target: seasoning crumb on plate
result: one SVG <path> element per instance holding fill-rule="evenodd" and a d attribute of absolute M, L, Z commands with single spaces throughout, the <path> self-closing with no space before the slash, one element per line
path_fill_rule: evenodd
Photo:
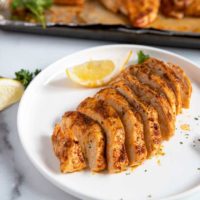
<path fill-rule="evenodd" d="M 183 130 L 186 131 L 190 131 L 190 125 L 188 124 L 183 124 L 179 127 Z"/>
<path fill-rule="evenodd" d="M 160 158 L 159 160 L 158 158 L 157 163 L 160 167 L 161 163 Z"/>

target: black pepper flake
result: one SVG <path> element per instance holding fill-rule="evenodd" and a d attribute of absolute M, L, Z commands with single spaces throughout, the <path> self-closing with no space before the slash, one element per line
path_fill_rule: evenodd
<path fill-rule="evenodd" d="M 148 195 L 148 198 L 152 198 L 152 195 Z"/>
<path fill-rule="evenodd" d="M 200 139 L 197 140 L 200 142 Z"/>
<path fill-rule="evenodd" d="M 185 134 L 185 138 L 188 139 L 189 138 L 189 134 Z"/>
<path fill-rule="evenodd" d="M 196 145 L 193 145 L 193 147 L 196 147 Z"/>
<path fill-rule="evenodd" d="M 199 171 L 200 171 L 200 167 L 196 169 L 198 170 Z"/>
<path fill-rule="evenodd" d="M 193 119 L 198 120 L 200 120 L 196 117 Z"/>
<path fill-rule="evenodd" d="M 129 172 L 124 174 L 129 175 L 132 173 Z"/>
<path fill-rule="evenodd" d="M 182 145 L 184 143 L 182 142 L 178 142 Z"/>
<path fill-rule="evenodd" d="M 147 169 L 145 169 L 144 172 L 147 172 Z"/>

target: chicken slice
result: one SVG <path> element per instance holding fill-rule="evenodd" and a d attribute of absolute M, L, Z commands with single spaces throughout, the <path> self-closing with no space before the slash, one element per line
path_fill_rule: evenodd
<path fill-rule="evenodd" d="M 126 0 L 100 0 L 100 1 L 104 6 L 105 7 L 109 10 L 115 13 L 120 12 L 125 15 L 127 16 L 128 15 L 127 4 Z"/>
<path fill-rule="evenodd" d="M 183 69 L 179 67 L 180 66 L 174 64 L 168 63 L 168 66 L 175 72 L 176 76 L 180 79 L 181 83 L 181 90 L 182 102 L 182 106 L 185 108 L 189 108 L 190 104 L 191 95 L 192 91 L 192 86 L 190 80 L 186 74 L 183 70 Z"/>
<path fill-rule="evenodd" d="M 102 127 L 103 128 L 106 135 L 107 142 L 106 147 L 106 154 L 108 166 L 109 173 L 113 173 L 122 171 L 126 169 L 128 164 L 128 160 L 125 147 L 125 133 L 123 125 L 116 111 L 110 106 L 104 103 L 104 101 L 89 97 L 90 98 L 86 98 L 78 107 L 77 110 L 82 113 L 86 115 L 99 123 Z"/>
<path fill-rule="evenodd" d="M 161 0 L 161 10 L 164 15 L 172 17 L 177 18 L 179 19 L 184 17 L 185 12 L 190 5 L 192 4 L 193 0 Z"/>
<path fill-rule="evenodd" d="M 140 164 L 146 159 L 147 155 L 147 150 L 145 145 L 143 129 L 143 125 L 140 118 L 139 114 L 132 109 L 126 99 L 121 95 L 114 89 L 110 88 L 105 88 L 107 89 L 103 89 L 96 94 L 95 97 L 104 101 L 109 105 L 113 107 L 118 113 L 121 119 L 124 126 L 126 135 L 125 134 L 126 148 L 129 160 L 129 165 L 131 166 L 135 166 Z"/>
<path fill-rule="evenodd" d="M 126 5 L 129 15 L 130 20 L 133 26 L 138 27 L 144 27 L 146 26 L 155 20 L 158 14 L 160 4 L 160 0 L 126 0 Z"/>
<path fill-rule="evenodd" d="M 167 84 L 164 80 L 162 80 L 160 76 L 157 75 L 152 73 L 150 69 L 144 64 L 140 64 L 138 65 L 134 65 L 127 68 L 127 72 L 132 74 L 135 75 L 140 82 L 147 85 L 152 89 L 159 93 L 165 97 L 169 103 L 172 110 L 174 117 L 176 114 L 176 100 L 175 95 L 173 91 Z"/>
<path fill-rule="evenodd" d="M 172 110 L 169 105 L 169 104 L 165 98 L 151 89 L 147 86 L 139 82 L 137 78 L 132 75 L 128 74 L 125 74 L 124 78 L 127 82 L 130 87 L 135 93 L 138 97 L 148 104 L 152 105 L 157 111 L 158 113 L 158 118 L 161 130 L 162 136 L 162 137 L 164 140 L 168 140 L 170 137 L 174 135 L 175 125 L 175 117 L 173 114 Z"/>
<path fill-rule="evenodd" d="M 106 162 L 104 156 L 105 145 L 104 134 L 99 124 L 97 123 L 93 120 L 82 114 L 78 112 L 74 111 L 75 112 L 68 112 L 64 114 L 63 119 L 63 125 L 66 129 L 70 129 L 78 140 L 82 150 L 85 160 L 87 160 L 89 168 L 93 171 L 96 172 L 104 170 L 106 166 Z"/>
<path fill-rule="evenodd" d="M 186 7 L 188 8 L 185 9 L 185 15 L 187 16 L 200 17 L 200 0 L 190 0 L 192 1 L 190 5 Z"/>
<path fill-rule="evenodd" d="M 111 10 L 111 11 L 116 13 L 117 12 L 120 10 L 121 2 L 121 0 L 100 0 L 103 5 L 109 10 Z"/>
<path fill-rule="evenodd" d="M 133 26 L 138 27 L 144 27 L 146 26 L 155 20 L 158 14 L 160 4 L 160 0 L 100 0 L 105 7 L 115 13 L 120 11 L 122 13 L 128 16 Z"/>
<path fill-rule="evenodd" d="M 176 98 L 176 108 L 177 114 L 181 113 L 182 109 L 182 105 L 181 90 L 180 79 L 178 79 L 173 70 L 169 67 L 164 62 L 159 60 L 155 58 L 150 58 L 143 63 L 146 64 L 148 68 L 152 70 L 152 72 L 158 75 L 167 83 L 170 88 L 172 88 Z"/>
<path fill-rule="evenodd" d="M 68 129 L 64 126 L 63 125 L 63 120 L 58 124 L 56 124 L 53 132 L 52 139 L 53 148 L 56 155 L 60 161 L 60 169 L 62 173 L 66 173 L 70 172 L 79 171 L 85 168 L 86 167 L 86 163 L 82 152 L 81 147 L 77 139 L 73 133 L 72 130 Z"/>
<path fill-rule="evenodd" d="M 115 82 L 114 82 L 110 85 L 114 88 L 123 96 L 124 96 L 134 109 L 140 114 L 144 128 L 144 136 L 146 145 L 148 152 L 148 157 L 150 157 L 157 154 L 160 149 L 161 141 L 161 136 L 160 127 L 158 121 L 158 115 L 155 109 L 150 105 L 148 105 L 140 100 L 134 93 L 124 80 L 120 80 Z"/>

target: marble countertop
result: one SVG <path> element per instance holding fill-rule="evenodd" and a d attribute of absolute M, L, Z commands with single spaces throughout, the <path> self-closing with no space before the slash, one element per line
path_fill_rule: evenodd
<path fill-rule="evenodd" d="M 75 198 L 57 188 L 47 181 L 32 165 L 24 151 L 19 140 L 17 132 L 16 117 L 17 115 L 18 103 L 0 113 L 0 199 L 3 200 L 52 200 L 56 199 L 61 200 L 77 200 Z M 83 40 L 64 38 L 40 36 L 34 35 L 28 35 L 17 33 L 13 33 L 0 31 L 0 76 L 13 77 L 15 71 L 25 68 L 32 70 L 39 68 L 43 69 L 44 68 L 53 62 L 62 57 L 72 53 L 89 47 L 106 44 L 109 44 L 109 42 Z M 198 50 L 171 48 L 163 48 L 184 56 L 194 61 L 200 65 L 200 51 Z M 195 195 L 189 199 L 193 200 L 200 200 L 200 194 L 194 194 Z"/>

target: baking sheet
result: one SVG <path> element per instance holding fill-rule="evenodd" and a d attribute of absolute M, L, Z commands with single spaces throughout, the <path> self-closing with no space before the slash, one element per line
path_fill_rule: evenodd
<path fill-rule="evenodd" d="M 65 7 L 53 6 L 46 14 L 48 20 L 46 29 L 43 29 L 40 25 L 33 22 L 27 22 L 10 20 L 9 12 L 0 13 L 0 29 L 10 31 L 14 31 L 39 34 L 50 35 L 79 38 L 102 40 L 106 40 L 118 42 L 154 45 L 173 46 L 191 48 L 200 48 L 200 19 L 195 19 L 187 18 L 183 20 L 174 21 L 173 19 L 167 19 L 161 16 L 148 28 L 143 29 L 130 27 L 131 26 L 125 17 L 121 15 L 112 13 L 101 6 L 98 2 L 92 1 L 88 1 L 80 15 L 79 7 Z M 164 28 L 170 29 L 168 31 L 156 29 L 157 28 L 162 28 L 162 23 L 166 24 Z M 172 31 L 174 22 L 176 22 L 177 31 Z M 188 22 L 192 22 L 193 32 L 188 32 L 191 28 Z"/>

